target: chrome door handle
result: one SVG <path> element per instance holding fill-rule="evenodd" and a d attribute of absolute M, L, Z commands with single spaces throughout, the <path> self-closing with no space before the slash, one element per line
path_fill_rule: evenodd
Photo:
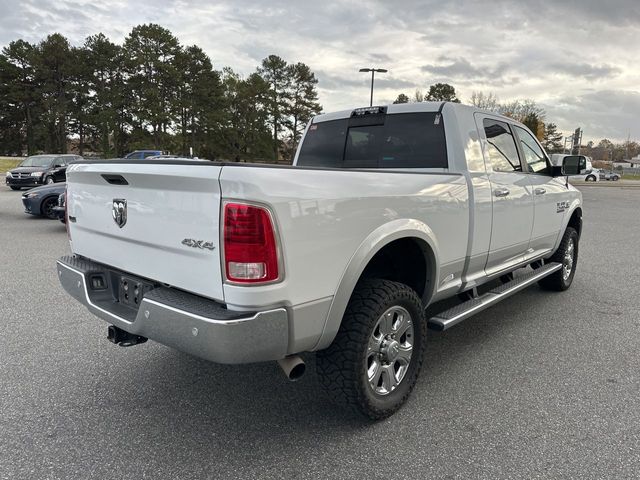
<path fill-rule="evenodd" d="M 535 188 L 534 191 L 535 194 L 538 195 L 542 195 L 546 193 L 546 189 L 544 188 Z"/>
<path fill-rule="evenodd" d="M 497 187 L 494 191 L 494 195 L 497 197 L 505 197 L 509 195 L 510 193 L 509 189 L 502 187 L 498 188 Z"/>

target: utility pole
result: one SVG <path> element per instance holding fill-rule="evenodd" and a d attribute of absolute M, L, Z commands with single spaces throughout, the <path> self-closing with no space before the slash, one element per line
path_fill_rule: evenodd
<path fill-rule="evenodd" d="M 574 140 L 571 153 L 573 153 L 573 149 L 575 149 L 576 143 L 578 147 L 577 152 L 579 156 L 581 149 L 582 138 L 583 132 L 582 130 L 579 126 L 574 132 L 573 136 Z"/>
<path fill-rule="evenodd" d="M 571 154 L 573 150 L 574 146 L 574 140 L 573 135 L 569 136 L 565 136 L 564 139 L 564 147 L 563 152 L 567 154 Z M 569 146 L 571 147 L 567 148 L 567 144 L 571 145 Z"/>
<path fill-rule="evenodd" d="M 627 160 L 630 159 L 629 153 L 630 135 L 630 130 L 628 133 L 628 138 L 626 144 L 626 158 Z"/>

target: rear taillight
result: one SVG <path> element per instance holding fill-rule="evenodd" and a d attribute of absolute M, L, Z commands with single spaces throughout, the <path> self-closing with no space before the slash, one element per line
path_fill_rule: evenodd
<path fill-rule="evenodd" d="M 224 244 L 224 266 L 227 280 L 232 282 L 245 283 L 260 283 L 278 281 L 280 277 L 278 258 L 278 247 L 273 222 L 270 212 L 265 208 L 253 205 L 234 203 L 225 203 L 224 208 L 224 228 L 223 232 Z"/>
<path fill-rule="evenodd" d="M 64 213 L 65 225 L 69 241 L 71 241 L 71 237 L 69 224 L 68 205 L 68 189 L 69 188 L 65 187 L 64 198 Z"/>

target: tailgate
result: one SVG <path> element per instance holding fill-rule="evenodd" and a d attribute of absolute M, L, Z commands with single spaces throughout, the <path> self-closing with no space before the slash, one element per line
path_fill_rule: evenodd
<path fill-rule="evenodd" d="M 142 161 L 129 163 L 93 163 L 71 165 L 67 171 L 69 225 L 73 252 L 93 260 L 143 277 L 217 300 L 223 301 L 219 238 L 220 191 L 218 179 L 221 167 L 213 164 L 175 163 L 154 163 Z"/>

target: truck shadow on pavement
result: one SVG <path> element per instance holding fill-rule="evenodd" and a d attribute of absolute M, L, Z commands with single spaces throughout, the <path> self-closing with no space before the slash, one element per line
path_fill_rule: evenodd
<path fill-rule="evenodd" d="M 343 473 L 357 465 L 366 465 L 374 458 L 395 462 L 397 452 L 407 448 L 407 438 L 420 458 L 444 436 L 477 436 L 480 428 L 468 414 L 494 394 L 496 382 L 486 381 L 498 372 L 505 383 L 513 380 L 505 371 L 519 362 L 509 361 L 515 350 L 519 356 L 532 335 L 554 334 L 554 319 L 544 322 L 541 301 L 549 296 L 534 287 L 488 310 L 444 333 L 432 333 L 429 339 L 426 361 L 417 386 L 407 404 L 393 417 L 377 423 L 370 422 L 333 405 L 325 396 L 316 378 L 313 354 L 306 354 L 307 373 L 299 382 L 288 382 L 275 362 L 244 365 L 221 365 L 207 362 L 150 341 L 137 347 L 123 348 L 110 345 L 102 336 L 103 324 L 81 322 L 81 339 L 93 338 L 84 357 L 81 375 L 72 374 L 65 383 L 64 411 L 55 416 L 52 438 L 63 437 L 54 444 L 65 445 L 64 438 L 87 456 L 103 459 L 96 471 L 100 474 L 126 468 L 133 479 L 153 472 L 175 472 L 174 478 L 181 478 L 181 472 L 192 472 L 191 478 L 287 478 L 300 477 L 300 471 L 334 468 Z M 374 465 L 378 473 L 391 466 L 379 462 Z M 537 344 L 530 353 L 541 349 Z"/>
<path fill-rule="evenodd" d="M 104 403 L 122 404 L 124 395 L 130 408 L 158 419 L 162 417 L 161 424 L 170 424 L 172 432 L 189 442 L 199 437 L 214 438 L 222 432 L 230 436 L 265 433 L 272 430 L 312 434 L 318 431 L 346 432 L 372 428 L 431 408 L 433 397 L 441 395 L 438 390 L 445 378 L 454 383 L 461 381 L 470 362 L 477 362 L 480 354 L 490 348 L 498 348 L 495 344 L 501 338 L 521 329 L 523 322 L 536 323 L 535 312 L 525 313 L 521 319 L 511 315 L 525 297 L 541 297 L 546 295 L 532 287 L 531 292 L 525 292 L 445 332 L 430 332 L 427 355 L 417 387 L 407 405 L 391 419 L 375 424 L 333 405 L 323 392 L 315 373 L 315 358 L 313 354 L 306 354 L 307 372 L 301 380 L 292 383 L 286 379 L 275 362 L 244 365 L 221 365 L 208 362 L 151 342 L 118 353 L 136 352 L 134 363 L 123 357 L 122 366 L 128 364 L 125 371 L 109 373 L 120 378 L 102 379 L 108 381 L 124 382 L 120 388 L 108 392 Z"/>

